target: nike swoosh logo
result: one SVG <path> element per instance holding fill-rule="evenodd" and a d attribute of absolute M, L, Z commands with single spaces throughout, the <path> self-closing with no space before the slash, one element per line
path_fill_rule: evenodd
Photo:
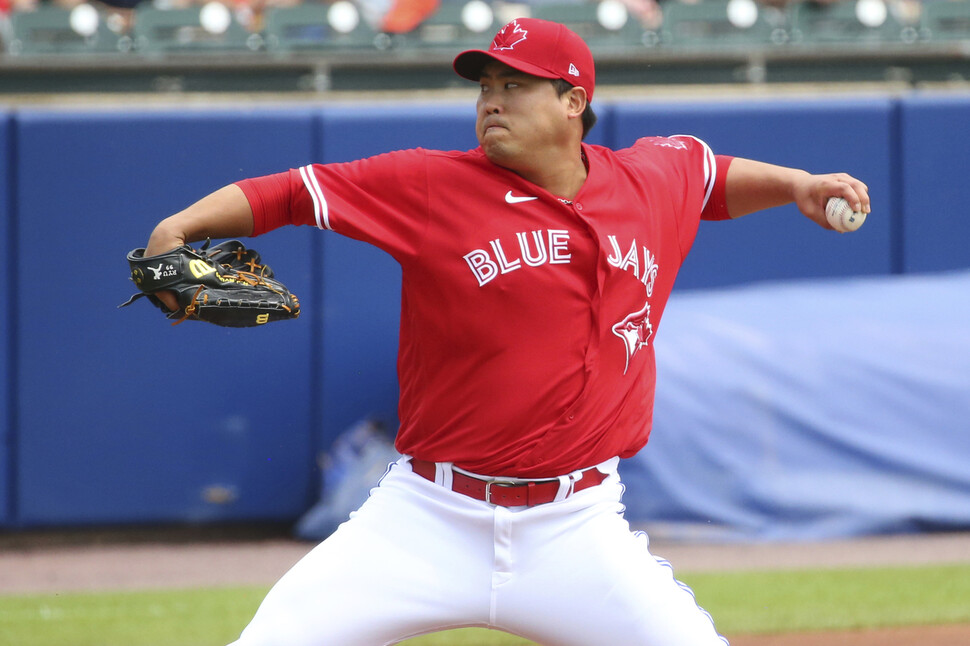
<path fill-rule="evenodd" d="M 519 203 L 526 202 L 538 199 L 537 197 L 531 196 L 513 196 L 511 189 L 505 196 L 505 201 L 510 204 L 515 204 Z"/>

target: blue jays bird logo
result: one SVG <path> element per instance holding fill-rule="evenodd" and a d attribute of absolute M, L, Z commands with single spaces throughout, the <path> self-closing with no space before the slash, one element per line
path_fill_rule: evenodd
<path fill-rule="evenodd" d="M 630 314 L 612 327 L 612 332 L 624 342 L 626 353 L 626 363 L 624 374 L 628 371 L 631 360 L 641 348 L 647 346 L 654 330 L 649 318 L 650 312 L 650 305 L 648 300 L 639 311 Z"/>

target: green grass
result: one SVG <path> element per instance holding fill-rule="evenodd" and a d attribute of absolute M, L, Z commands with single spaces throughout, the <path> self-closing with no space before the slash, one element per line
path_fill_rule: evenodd
<path fill-rule="evenodd" d="M 190 646 L 224 645 L 234 640 L 252 616 L 267 589 L 263 587 L 241 587 L 179 590 L 43 595 L 0 597 L 0 644 L 23 646 Z"/>
<path fill-rule="evenodd" d="M 680 578 L 694 589 L 700 605 L 712 613 L 722 634 L 761 633 L 948 623 L 970 623 L 970 563 L 966 565 L 900 568 L 683 574 Z M 0 596 L 0 643 L 21 646 L 223 646 L 233 640 L 249 620 L 267 589 L 260 587 L 243 587 L 140 592 L 9 596 Z M 481 629 L 465 629 L 408 640 L 408 646 L 514 646 L 532 643 L 503 633 Z"/>
<path fill-rule="evenodd" d="M 714 616 L 719 632 L 729 635 L 733 633 L 765 633 L 959 623 L 970 623 L 970 563 L 956 566 L 790 571 L 770 571 L 685 575 L 680 578 L 694 590 L 699 604 Z"/>

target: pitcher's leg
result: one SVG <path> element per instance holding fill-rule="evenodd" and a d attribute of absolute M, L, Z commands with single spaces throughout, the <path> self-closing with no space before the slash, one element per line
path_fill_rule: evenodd
<path fill-rule="evenodd" d="M 710 616 L 698 606 L 691 591 L 675 580 L 669 564 L 651 555 L 646 534 L 631 532 L 618 502 L 591 491 L 586 501 L 601 497 L 596 503 L 570 509 L 568 505 L 578 503 L 587 491 L 561 504 L 562 514 L 552 507 L 530 517 L 531 511 L 521 515 L 515 529 L 520 567 L 499 594 L 496 612 L 497 623 L 541 643 L 559 646 L 585 646 L 591 644 L 609 644 L 613 646 L 724 646 L 727 642 L 717 634 Z"/>
<path fill-rule="evenodd" d="M 371 646 L 392 643 L 404 637 L 455 625 L 487 622 L 488 589 L 491 560 L 491 522 L 479 522 L 472 507 L 451 504 L 455 495 L 410 473 L 407 466 L 395 465 L 361 508 L 329 538 L 315 548 L 279 580 L 266 597 L 249 625 L 234 646 L 316 646 L 336 644 L 343 646 Z"/>

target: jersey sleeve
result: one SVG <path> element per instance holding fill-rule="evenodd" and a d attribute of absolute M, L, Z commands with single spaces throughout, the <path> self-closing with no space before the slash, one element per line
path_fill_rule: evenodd
<path fill-rule="evenodd" d="M 400 260 L 416 253 L 428 218 L 428 186 L 426 153 L 421 148 L 380 155 L 351 162 L 327 164 L 310 164 L 284 173 L 246 180 L 237 183 L 247 196 L 254 214 L 254 234 L 258 235 L 287 224 L 311 225 L 375 245 Z"/>
<path fill-rule="evenodd" d="M 686 166 L 685 176 L 687 180 L 688 203 L 693 203 L 693 197 L 701 196 L 701 215 L 707 209 L 713 195 L 716 184 L 717 174 L 717 158 L 705 142 L 691 135 L 673 135 L 668 140 L 681 143 L 685 146 L 686 154 Z"/>
<path fill-rule="evenodd" d="M 718 178 L 724 173 L 717 168 L 721 157 L 716 156 L 705 142 L 691 135 L 674 135 L 667 137 L 645 137 L 638 140 L 631 149 L 648 171 L 647 181 L 656 184 L 670 210 L 669 215 L 676 224 L 681 251 L 684 257 L 692 245 L 701 219 L 718 219 L 725 213 L 723 183 L 718 184 Z"/>
<path fill-rule="evenodd" d="M 253 216 L 253 236 L 258 236 L 287 224 L 309 224 L 312 213 L 309 209 L 309 204 L 300 204 L 300 184 L 294 182 L 290 172 L 282 172 L 269 175 L 241 180 L 235 183 L 243 192 L 249 203 Z"/>
<path fill-rule="evenodd" d="M 716 170 L 714 187 L 702 213 L 701 218 L 705 220 L 725 220 L 731 217 L 728 211 L 726 201 L 726 179 L 727 171 L 733 161 L 734 158 L 726 155 L 715 155 Z"/>
<path fill-rule="evenodd" d="M 692 140 L 696 146 L 700 147 L 698 153 L 703 160 L 703 170 L 704 174 L 703 187 L 704 198 L 701 219 L 706 220 L 724 220 L 730 218 L 726 203 L 726 177 L 727 171 L 734 158 L 726 155 L 715 155 L 705 142 L 695 137 L 688 135 L 674 135 L 671 139 L 683 141 Z"/>

